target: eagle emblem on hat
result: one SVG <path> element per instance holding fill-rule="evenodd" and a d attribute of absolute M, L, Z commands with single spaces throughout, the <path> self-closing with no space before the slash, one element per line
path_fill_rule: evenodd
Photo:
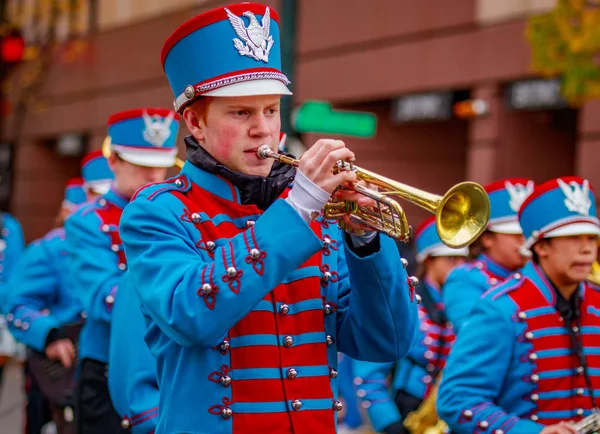
<path fill-rule="evenodd" d="M 235 15 L 229 9 L 224 8 L 228 16 L 230 22 L 235 32 L 240 39 L 236 38 L 233 39 L 234 45 L 240 55 L 250 57 L 258 61 L 268 62 L 269 53 L 275 41 L 270 34 L 270 10 L 268 6 L 262 19 L 262 26 L 258 21 L 255 15 L 248 10 L 241 15 L 249 18 L 249 24 L 246 28 L 244 21 L 241 17 Z"/>
<path fill-rule="evenodd" d="M 171 134 L 170 126 L 174 117 L 174 112 L 170 112 L 168 116 L 164 118 L 158 115 L 150 116 L 145 110 L 142 115 L 145 126 L 143 133 L 144 140 L 156 147 L 162 147 Z"/>
<path fill-rule="evenodd" d="M 584 180 L 582 185 L 580 186 L 577 182 L 573 181 L 568 184 L 561 179 L 557 179 L 558 184 L 565 196 L 564 204 L 569 211 L 578 213 L 582 215 L 588 216 L 592 203 L 589 194 L 589 184 L 588 180 Z"/>
<path fill-rule="evenodd" d="M 505 187 L 509 195 L 509 206 L 514 212 L 518 212 L 522 204 L 533 191 L 534 189 L 534 185 L 533 181 L 529 181 L 526 185 L 518 184 L 513 184 L 509 181 L 505 182 Z"/>

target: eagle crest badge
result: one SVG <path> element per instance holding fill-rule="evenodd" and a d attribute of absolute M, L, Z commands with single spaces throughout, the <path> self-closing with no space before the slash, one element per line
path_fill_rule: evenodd
<path fill-rule="evenodd" d="M 234 37 L 233 42 L 235 47 L 240 55 L 250 57 L 258 61 L 268 62 L 269 53 L 275 41 L 270 34 L 270 10 L 267 6 L 260 25 L 254 13 L 247 11 L 241 14 L 250 20 L 247 28 L 242 18 L 232 13 L 229 9 L 225 8 L 227 14 L 230 22 L 239 39 Z"/>

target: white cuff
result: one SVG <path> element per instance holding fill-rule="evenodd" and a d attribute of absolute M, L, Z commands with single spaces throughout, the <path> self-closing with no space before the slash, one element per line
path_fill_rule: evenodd
<path fill-rule="evenodd" d="M 331 197 L 332 196 L 315 184 L 298 170 L 295 177 L 293 186 L 286 200 L 300 215 L 307 223 L 311 221 L 315 212 L 320 212 Z"/>
<path fill-rule="evenodd" d="M 370 231 L 363 234 L 365 235 L 360 235 L 350 234 L 351 240 L 354 247 L 360 247 L 369 243 L 374 239 L 378 232 L 374 231 Z"/>

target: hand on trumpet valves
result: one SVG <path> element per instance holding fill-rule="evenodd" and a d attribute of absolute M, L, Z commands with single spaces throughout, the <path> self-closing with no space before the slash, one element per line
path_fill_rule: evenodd
<path fill-rule="evenodd" d="M 377 207 L 377 202 L 373 199 L 355 191 L 353 186 L 358 184 L 372 190 L 377 190 L 377 187 L 364 181 L 360 180 L 361 181 L 347 182 L 333 194 L 334 198 L 339 201 L 356 202 L 361 207 Z M 363 236 L 367 236 L 375 230 L 365 225 L 351 219 L 350 213 L 341 217 L 342 227 L 350 232 L 362 234 Z"/>
<path fill-rule="evenodd" d="M 324 191 L 331 195 L 339 186 L 345 183 L 356 181 L 356 174 L 351 171 L 340 171 L 335 174 L 332 170 L 338 160 L 354 160 L 354 154 L 345 146 L 344 142 L 339 140 L 321 139 L 303 154 L 299 161 L 298 170 L 307 178 Z"/>

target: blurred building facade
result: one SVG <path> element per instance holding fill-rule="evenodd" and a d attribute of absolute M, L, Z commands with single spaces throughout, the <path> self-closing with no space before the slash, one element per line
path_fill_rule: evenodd
<path fill-rule="evenodd" d="M 466 179 L 484 183 L 508 176 L 528 176 L 539 182 L 554 176 L 578 174 L 600 187 L 600 171 L 595 169 L 600 159 L 600 102 L 589 103 L 579 110 L 567 108 L 560 98 L 556 81 L 538 80 L 530 71 L 530 52 L 523 33 L 528 15 L 552 8 L 555 0 L 376 0 L 297 0 L 295 46 L 294 105 L 309 99 L 326 100 L 343 109 L 374 111 L 378 116 L 378 133 L 373 139 L 345 139 L 349 147 L 356 152 L 358 164 L 389 177 L 431 192 L 442 193 L 454 184 Z M 10 131 L 11 118 L 5 119 L 4 142 L 14 144 L 13 180 L 10 209 L 22 221 L 29 241 L 48 230 L 60 201 L 65 180 L 78 172 L 79 152 L 100 147 L 105 134 L 106 119 L 112 112 L 142 106 L 171 106 L 173 99 L 159 62 L 162 43 L 174 28 L 200 11 L 229 3 L 224 1 L 154 0 L 88 0 L 86 50 L 72 61 L 56 60 L 45 74 L 39 97 L 45 102 L 43 110 L 28 110 L 19 130 Z M 486 101 L 490 110 L 486 116 L 461 120 L 451 111 L 454 102 L 476 98 Z M 406 209 L 413 226 L 427 214 L 408 203 Z M 281 7 L 292 2 L 265 0 L 282 14 L 291 13 Z M 310 133 L 301 137 L 305 144 L 312 144 L 317 136 Z"/>

